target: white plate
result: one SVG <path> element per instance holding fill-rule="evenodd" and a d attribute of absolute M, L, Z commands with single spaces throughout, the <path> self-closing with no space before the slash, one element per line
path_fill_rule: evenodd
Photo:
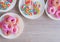
<path fill-rule="evenodd" d="M 14 39 L 21 35 L 21 34 L 23 31 L 24 25 L 23 21 L 21 17 L 15 13 L 5 13 L 5 14 L 1 16 L 0 20 L 2 20 L 4 16 L 8 15 L 19 18 L 19 22 L 18 27 L 19 25 L 19 30 L 17 34 L 13 35 L 9 35 L 9 36 L 4 35 L 2 31 L 0 29 L 0 32 L 1 36 L 7 39 Z"/>
<path fill-rule="evenodd" d="M 45 10 L 48 17 L 54 20 L 60 20 L 60 19 L 55 17 L 51 15 L 47 12 L 48 5 L 48 1 L 47 1 L 45 6 Z"/>
<path fill-rule="evenodd" d="M 6 12 L 12 9 L 15 5 L 17 1 L 18 0 L 13 0 L 13 2 L 12 2 L 10 7 L 9 7 L 5 10 L 0 10 L 0 12 Z"/>
<path fill-rule="evenodd" d="M 35 0 L 33 1 L 38 1 L 40 4 L 41 5 L 40 10 L 40 14 L 39 15 L 27 16 L 25 15 L 21 9 L 21 5 L 24 3 L 21 3 L 25 0 L 20 0 L 19 3 L 18 8 L 19 6 L 19 10 L 23 16 L 29 19 L 37 19 L 38 18 L 43 14 L 44 10 L 45 4 L 44 0 Z"/>

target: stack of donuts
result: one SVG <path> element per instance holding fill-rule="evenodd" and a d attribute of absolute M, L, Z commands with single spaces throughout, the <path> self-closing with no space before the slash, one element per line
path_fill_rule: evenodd
<path fill-rule="evenodd" d="M 57 18 L 60 18 L 60 0 L 48 0 L 48 6 L 47 10 L 49 14 Z"/>
<path fill-rule="evenodd" d="M 17 26 L 18 22 L 18 18 L 16 17 L 14 17 L 7 15 L 3 17 L 5 18 L 1 21 L 3 22 L 0 22 L 0 25 L 1 29 L 5 35 L 7 35 L 16 34 L 18 31 L 18 24 Z"/>

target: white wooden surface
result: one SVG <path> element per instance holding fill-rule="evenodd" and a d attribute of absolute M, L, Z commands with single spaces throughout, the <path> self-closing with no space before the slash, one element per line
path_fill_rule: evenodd
<path fill-rule="evenodd" d="M 13 7 L 15 8 L 11 10 L 8 12 L 13 12 L 17 13 L 23 18 L 25 26 L 24 30 L 22 34 L 22 35 L 17 38 L 12 40 L 8 40 L 3 38 L 0 36 L 0 42 L 60 42 L 60 21 L 55 21 L 50 19 L 45 13 L 39 18 L 35 20 L 30 20 L 23 17 L 20 13 L 17 6 L 18 4 L 17 2 L 16 7 Z M 2 12 L 0 16 L 3 14 Z"/>

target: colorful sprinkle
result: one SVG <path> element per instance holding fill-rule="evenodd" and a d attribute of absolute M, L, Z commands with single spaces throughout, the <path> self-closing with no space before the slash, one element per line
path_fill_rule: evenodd
<path fill-rule="evenodd" d="M 10 8 L 10 4 L 14 1 L 12 0 L 6 0 L 3 2 L 2 0 L 0 3 L 0 9 L 4 10 L 8 8 L 9 6 Z"/>
<path fill-rule="evenodd" d="M 23 14 L 28 14 L 28 16 L 37 15 L 35 14 L 40 14 L 40 6 L 41 6 L 39 2 L 35 1 L 34 3 L 32 0 L 25 0 L 25 5 L 24 3 L 21 7 L 21 10 L 25 13 Z"/>

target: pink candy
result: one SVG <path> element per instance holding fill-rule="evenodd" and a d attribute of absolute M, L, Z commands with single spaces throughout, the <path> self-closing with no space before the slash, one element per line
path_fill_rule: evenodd
<path fill-rule="evenodd" d="M 7 17 L 5 17 L 4 21 L 7 22 L 11 22 L 9 23 L 15 24 L 16 22 L 16 18 L 15 18 L 11 16 Z"/>

